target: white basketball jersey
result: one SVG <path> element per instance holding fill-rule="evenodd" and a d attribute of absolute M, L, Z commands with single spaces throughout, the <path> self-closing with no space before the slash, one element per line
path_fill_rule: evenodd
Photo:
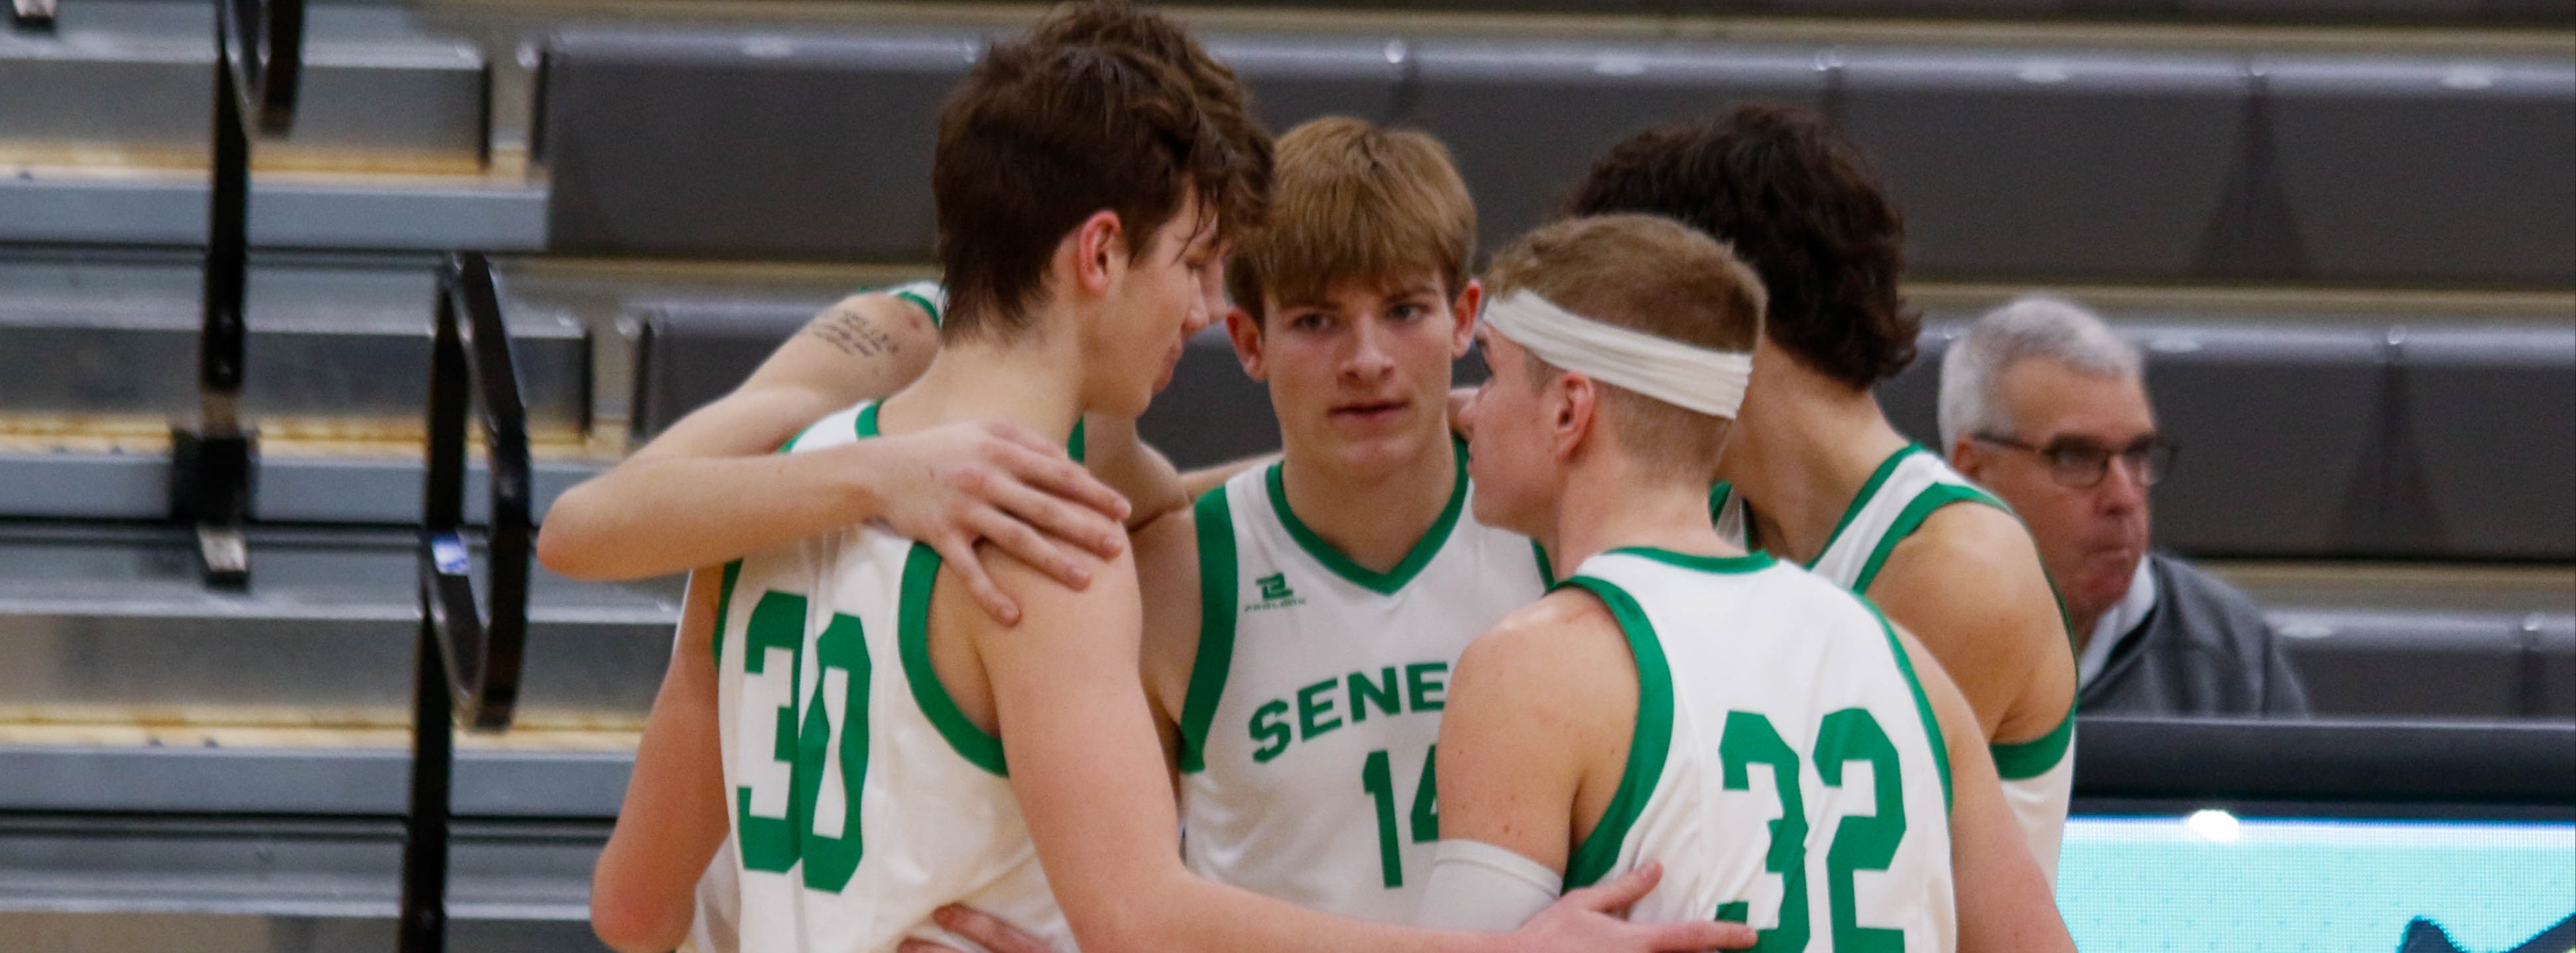
<path fill-rule="evenodd" d="M 967 720 L 931 669 L 926 621 L 940 560 L 928 546 L 864 524 L 756 554 L 725 568 L 716 635 L 722 756 L 739 904 L 728 911 L 744 953 L 886 953 L 907 937 L 936 939 L 961 949 L 978 949 L 933 927 L 929 915 L 942 904 L 962 903 L 990 912 L 1070 953 L 1072 938 L 1046 884 L 1006 775 L 1000 742 Z M 790 445 L 789 453 L 839 445 L 875 435 L 875 404 L 825 417 Z"/>
<path fill-rule="evenodd" d="M 1568 584 L 1588 589 L 1608 606 L 1628 638 L 1639 673 L 1639 707 L 1624 775 L 1602 820 L 1568 860 L 1567 889 L 1591 885 L 1652 861 L 1664 864 L 1664 879 L 1631 913 L 1639 921 L 1735 920 L 1761 930 L 1761 950 L 1950 952 L 1957 944 L 1948 814 L 1950 773 L 1938 726 L 1903 649 L 1876 610 L 1844 589 L 1765 555 L 1718 558 L 1639 548 L 1616 550 L 1586 560 Z"/>
<path fill-rule="evenodd" d="M 2009 505 L 1977 486 L 1926 449 L 1912 444 L 1890 456 L 1864 485 L 1826 545 L 1808 568 L 1856 593 L 1866 593 L 1892 551 L 1938 508 L 1960 502 L 1982 503 L 2011 513 Z M 2047 878 L 2053 884 L 2072 791 L 2074 714 L 2072 705 L 2057 727 L 2040 738 L 2018 743 L 1990 745 L 2006 797 Z M 1743 500 L 1722 483 L 1713 495 L 1713 512 L 1719 534 L 1741 546 L 1748 544 L 1750 522 Z"/>
<path fill-rule="evenodd" d="M 1317 910 L 1376 922 L 1410 923 L 1439 838 L 1433 753 L 1450 669 L 1465 646 L 1510 611 L 1535 600 L 1547 589 L 1544 559 L 1530 539 L 1474 522 L 1462 448 L 1456 487 L 1442 515 L 1399 565 L 1384 574 L 1357 565 L 1309 531 L 1288 509 L 1278 466 L 1239 475 L 1195 504 L 1203 610 L 1199 646 L 1182 719 L 1185 858 L 1200 876 Z"/>

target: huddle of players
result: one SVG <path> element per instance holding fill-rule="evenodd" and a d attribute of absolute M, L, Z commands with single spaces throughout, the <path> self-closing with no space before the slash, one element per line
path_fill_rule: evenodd
<path fill-rule="evenodd" d="M 680 450 L 782 475 L 977 420 L 1000 419 L 1074 448 L 1136 501 L 1132 547 L 1094 544 L 1058 566 L 988 551 L 983 567 L 878 522 L 816 521 L 809 500 L 743 498 L 764 520 L 661 511 L 654 489 L 608 479 L 546 527 L 559 540 L 600 507 L 655 512 L 581 544 L 650 532 L 668 566 L 624 565 L 632 575 L 700 564 L 673 657 L 594 888 L 594 926 L 613 947 L 820 951 L 989 950 L 2071 950 L 2047 888 L 2066 805 L 2073 659 L 2033 547 L 2006 510 L 1885 427 L 1866 386 L 1910 361 L 1913 326 L 1895 299 L 1898 223 L 1848 150 L 1813 117 L 1766 107 L 1639 136 L 1605 158 L 1565 219 L 1518 240 L 1472 280 L 1474 209 L 1443 147 L 1425 135 L 1324 118 L 1269 143 L 1228 72 L 1169 21 L 1119 1 L 1061 8 L 1026 42 L 998 44 L 944 108 L 934 174 L 946 284 L 858 302 L 871 346 L 822 351 L 800 337 L 690 432 L 804 428 L 773 458 L 714 439 Z M 1218 315 L 1217 274 L 1235 306 L 1223 316 L 1247 372 L 1269 384 L 1284 440 L 1280 461 L 1235 472 L 1184 506 L 1181 478 L 1135 440 L 1132 423 L 1171 372 L 1183 340 Z M 1450 363 L 1480 343 L 1493 374 L 1452 420 Z M 796 392 L 853 405 L 821 417 L 759 395 Z M 916 313 L 936 327 L 935 348 L 902 337 Z"/>

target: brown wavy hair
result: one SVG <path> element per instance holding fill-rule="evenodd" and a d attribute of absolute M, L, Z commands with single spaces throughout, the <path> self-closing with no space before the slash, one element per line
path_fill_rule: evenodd
<path fill-rule="evenodd" d="M 1803 363 L 1859 390 L 1897 373 L 1915 359 L 1922 318 L 1904 303 L 1898 286 L 1903 267 L 1904 221 L 1855 148 L 1812 109 L 1753 102 L 1714 117 L 1664 126 L 1633 136 L 1596 163 L 1569 205 L 1572 215 L 1637 212 L 1671 217 L 1729 244 L 1756 271 L 1769 292 L 1766 334 Z"/>
<path fill-rule="evenodd" d="M 1170 22 L 1130 4 L 1112 0 L 1069 5 L 1053 14 L 1029 40 L 995 44 L 941 109 L 932 180 L 939 232 L 938 250 L 951 303 L 941 331 L 946 340 L 1015 335 L 1026 327 L 1054 250 L 1069 231 L 1101 209 L 1118 214 L 1131 256 L 1149 254 L 1152 237 L 1196 193 L 1205 222 L 1224 240 L 1249 231 L 1267 214 L 1271 144 L 1249 119 L 1239 84 Z"/>

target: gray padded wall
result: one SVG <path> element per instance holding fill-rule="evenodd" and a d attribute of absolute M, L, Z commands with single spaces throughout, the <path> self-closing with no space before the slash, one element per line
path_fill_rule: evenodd
<path fill-rule="evenodd" d="M 2481 281 L 2576 286 L 2576 64 L 2538 60 L 2453 64 L 2420 60 L 2284 59 L 2258 64 L 2268 90 L 2271 145 L 2282 189 L 2292 210 L 2306 277 L 2339 280 Z"/>
<path fill-rule="evenodd" d="M 2249 87 L 2235 58 L 2177 53 L 2046 55 L 2005 51 L 1846 50 L 1836 112 L 1845 131 L 1859 144 L 1906 215 L 1910 266 L 1923 272 L 1990 275 L 2079 275 L 2130 278 L 2196 274 L 2207 235 L 2223 207 L 2229 173 L 2237 162 Z"/>
<path fill-rule="evenodd" d="M 2528 329 L 2441 328 L 2408 331 L 2399 346 L 2398 413 L 2402 414 L 2405 438 L 2393 466 L 2412 469 L 2423 493 L 2396 501 L 2430 508 L 2429 519 L 2414 521 L 2431 529 L 2430 547 L 2444 553 L 2476 557 L 2567 558 L 2576 553 L 2576 328 Z M 2393 484 L 2402 490 L 2410 485 L 2404 474 Z"/>
<path fill-rule="evenodd" d="M 1210 54 L 1235 71 L 1250 91 L 1258 117 L 1275 134 L 1283 134 L 1301 122 L 1326 115 L 1350 115 L 1376 123 L 1391 122 L 1400 110 L 1399 92 L 1406 69 L 1406 46 L 1394 36 L 1349 36 L 1217 34 L 1205 38 Z"/>
<path fill-rule="evenodd" d="M 2509 719 L 2523 713 L 2524 650 L 2520 619 L 2492 614 L 2349 609 L 2279 611 L 2268 613 L 2300 677 L 2316 716 L 2400 714 Z"/>
<path fill-rule="evenodd" d="M 1445 140 L 1478 204 L 1480 248 L 1486 253 L 1553 216 L 1596 159 L 1632 134 L 1666 122 L 1714 114 L 1731 102 L 1751 97 L 1818 106 L 1826 84 L 1816 51 L 1806 48 L 1472 39 L 1426 39 L 1416 46 L 1420 87 L 1408 120 Z"/>
<path fill-rule="evenodd" d="M 648 439 L 692 411 L 739 386 L 767 356 L 832 302 L 818 301 L 676 301 L 644 305 L 627 317 L 636 323 L 638 334 L 630 428 L 636 439 Z"/>
<path fill-rule="evenodd" d="M 1185 471 L 1279 449 L 1281 438 L 1266 386 L 1245 375 L 1222 322 L 1207 327 L 1188 341 L 1170 387 L 1156 396 L 1150 410 L 1137 422 L 1140 435 Z"/>
<path fill-rule="evenodd" d="M 569 32 L 549 40 L 542 82 L 539 154 L 554 176 L 549 216 L 553 250 L 614 254 L 918 260 L 931 256 L 935 232 L 929 177 L 937 107 L 984 45 L 973 32 L 884 32 L 868 34 L 798 35 Z"/>
<path fill-rule="evenodd" d="M 2164 432 L 2183 448 L 2173 474 L 2154 490 L 2158 544 L 2196 553 L 2291 554 L 2349 553 L 2371 546 L 2372 519 L 2377 515 L 2380 445 L 2385 399 L 2384 341 L 2375 328 L 2132 328 L 2148 355 L 2148 381 Z"/>

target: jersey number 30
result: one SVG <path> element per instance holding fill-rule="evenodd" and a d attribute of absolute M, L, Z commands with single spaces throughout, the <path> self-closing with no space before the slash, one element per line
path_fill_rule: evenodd
<path fill-rule="evenodd" d="M 1853 886 L 1853 871 L 1887 869 L 1906 830 L 1901 776 L 1896 749 L 1875 718 L 1862 708 L 1835 711 L 1822 719 L 1812 760 L 1825 786 L 1841 787 L 1847 761 L 1870 763 L 1877 813 L 1843 817 L 1828 848 L 1828 899 L 1833 947 L 1839 953 L 1902 953 L 1902 931 L 1858 926 Z M 1771 823 L 1765 870 L 1783 876 L 1784 889 L 1776 927 L 1759 931 L 1756 951 L 1796 951 L 1806 949 L 1810 936 L 1810 891 L 1806 882 L 1807 823 L 1799 779 L 1802 762 L 1763 714 L 1730 711 L 1719 744 L 1725 789 L 1749 790 L 1751 763 L 1770 766 L 1783 814 Z M 1717 919 L 1748 922 L 1748 903 L 1739 901 L 1720 906 Z"/>
<path fill-rule="evenodd" d="M 770 590 L 759 599 L 746 625 L 741 733 L 746 779 L 753 782 L 734 788 L 740 855 L 747 870 L 786 873 L 802 859 L 802 880 L 808 888 L 837 893 L 847 886 L 864 854 L 858 794 L 862 789 L 869 756 L 867 713 L 872 666 L 860 619 L 835 613 L 816 640 L 813 663 L 819 667 L 810 698 L 801 699 L 804 632 L 807 598 Z M 768 742 L 769 764 L 757 764 L 759 742 Z"/>

